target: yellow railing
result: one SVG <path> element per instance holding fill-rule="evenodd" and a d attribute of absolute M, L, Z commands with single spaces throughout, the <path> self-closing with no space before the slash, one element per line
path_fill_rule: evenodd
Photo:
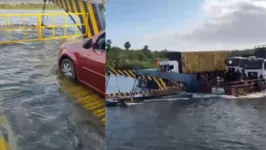
<path fill-rule="evenodd" d="M 21 42 L 32 42 L 46 40 L 51 40 L 76 37 L 86 35 L 78 31 L 78 27 L 82 28 L 83 25 L 85 30 L 89 28 L 84 26 L 86 24 L 81 24 L 79 20 L 79 16 L 88 16 L 88 13 L 40 13 L 38 14 L 0 14 L 0 21 L 6 20 L 5 23 L 1 22 L 0 27 L 0 44 L 12 43 Z M 16 20 L 16 23 L 9 23 L 13 21 L 12 18 L 19 18 L 20 21 Z M 61 23 L 57 23 L 59 17 L 63 17 L 65 19 L 61 19 Z M 69 16 L 70 15 L 75 19 L 76 23 L 73 22 Z M 57 32 L 56 29 L 63 29 L 63 32 Z M 45 22 L 47 19 L 47 17 L 52 20 L 49 22 Z M 50 36 L 46 36 L 48 35 L 48 31 L 52 32 Z M 74 34 L 70 34 L 66 31 L 72 31 Z M 28 24 L 29 21 L 35 24 Z M 32 34 L 37 34 L 37 36 L 33 36 Z M 44 26 L 42 23 L 44 20 Z M 71 28 L 73 30 L 67 30 Z M 16 38 L 21 37 L 18 39 Z M 23 33 L 23 38 L 22 36 Z"/>

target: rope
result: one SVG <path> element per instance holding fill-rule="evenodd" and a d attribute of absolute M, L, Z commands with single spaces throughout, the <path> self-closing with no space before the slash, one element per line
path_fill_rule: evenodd
<path fill-rule="evenodd" d="M 47 0 L 44 0 L 43 7 L 43 13 L 44 15 L 46 10 L 47 14 L 49 9 L 46 7 L 46 4 Z M 42 15 L 42 24 L 40 25 L 45 26 L 44 23 L 47 22 L 48 18 L 48 16 Z M 48 0 L 48 5 L 47 3 L 48 7 L 49 7 L 51 3 L 51 0 Z"/>
<path fill-rule="evenodd" d="M 51 1 L 49 0 L 48 3 L 48 9 L 46 11 L 48 14 L 49 9 L 51 5 L 50 6 Z M 46 18 L 45 22 L 49 21 L 48 20 L 48 16 L 44 17 Z"/>
<path fill-rule="evenodd" d="M 44 14 L 46 9 L 46 4 L 47 0 L 42 1 L 44 2 L 43 5 L 42 13 Z M 41 25 L 44 26 L 44 15 L 42 15 L 42 21 Z"/>

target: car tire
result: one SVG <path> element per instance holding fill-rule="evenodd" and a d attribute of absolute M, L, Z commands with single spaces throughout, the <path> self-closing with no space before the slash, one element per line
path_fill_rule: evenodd
<path fill-rule="evenodd" d="M 75 68 L 72 62 L 72 61 L 67 58 L 66 58 L 62 60 L 60 66 L 60 70 L 64 77 L 67 77 L 68 79 L 75 80 L 76 78 Z"/>

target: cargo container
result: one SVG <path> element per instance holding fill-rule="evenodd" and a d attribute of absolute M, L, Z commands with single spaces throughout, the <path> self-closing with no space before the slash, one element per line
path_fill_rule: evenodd
<path fill-rule="evenodd" d="M 226 68 L 225 61 L 229 54 L 229 52 L 227 51 L 216 51 L 214 52 L 167 52 L 166 55 L 169 60 L 174 61 L 172 60 L 178 61 L 179 65 L 179 69 L 180 73 L 195 73 L 208 72 L 221 71 L 226 70 Z"/>

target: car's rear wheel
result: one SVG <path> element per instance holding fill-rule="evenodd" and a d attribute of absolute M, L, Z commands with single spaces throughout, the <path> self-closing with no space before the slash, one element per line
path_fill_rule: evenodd
<path fill-rule="evenodd" d="M 64 76 L 68 78 L 68 79 L 75 80 L 76 78 L 75 69 L 73 64 L 72 61 L 67 58 L 66 58 L 62 60 L 60 66 L 60 70 L 63 75 Z"/>

